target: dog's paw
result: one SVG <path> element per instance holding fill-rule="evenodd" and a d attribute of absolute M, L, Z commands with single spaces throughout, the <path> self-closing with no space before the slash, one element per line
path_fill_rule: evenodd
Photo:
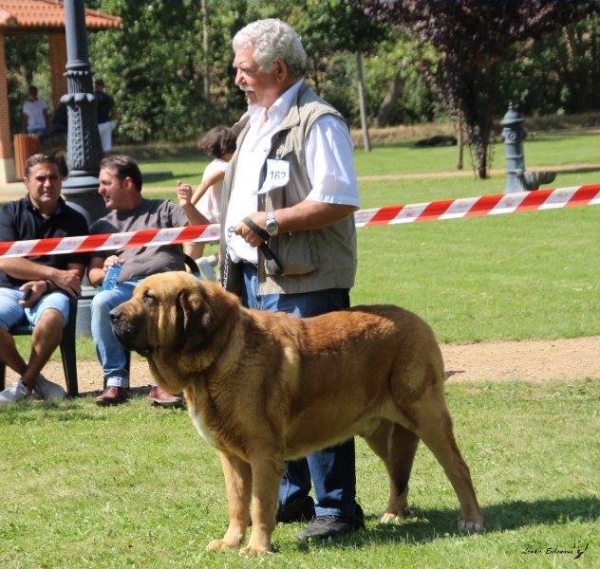
<path fill-rule="evenodd" d="M 385 512 L 378 520 L 379 523 L 383 524 L 398 523 L 407 518 L 413 517 L 413 511 L 410 507 L 406 506 L 399 512 Z"/>
<path fill-rule="evenodd" d="M 215 539 L 208 544 L 205 551 L 211 551 L 223 549 L 235 549 L 240 546 L 238 543 L 234 543 L 227 541 L 224 539 Z"/>
<path fill-rule="evenodd" d="M 394 514 L 390 513 L 385 513 L 377 520 L 381 524 L 388 524 L 395 523 L 399 522 L 402 518 Z"/>
<path fill-rule="evenodd" d="M 484 529 L 484 525 L 483 520 L 476 521 L 466 520 L 461 518 L 458 522 L 458 529 L 463 532 L 474 533 L 481 533 Z"/>
<path fill-rule="evenodd" d="M 269 548 L 257 547 L 253 547 L 249 545 L 240 550 L 240 555 L 247 557 L 254 557 L 261 556 L 274 553 Z"/>

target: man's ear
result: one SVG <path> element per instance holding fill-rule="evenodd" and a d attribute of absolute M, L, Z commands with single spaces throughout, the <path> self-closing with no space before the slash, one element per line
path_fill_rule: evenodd
<path fill-rule="evenodd" d="M 133 186 L 133 181 L 131 177 L 130 176 L 126 176 L 123 180 L 121 184 L 126 190 L 130 190 Z"/>
<path fill-rule="evenodd" d="M 278 82 L 282 83 L 286 82 L 289 76 L 289 70 L 287 65 L 283 59 L 277 59 L 274 65 L 275 69 L 275 76 Z"/>

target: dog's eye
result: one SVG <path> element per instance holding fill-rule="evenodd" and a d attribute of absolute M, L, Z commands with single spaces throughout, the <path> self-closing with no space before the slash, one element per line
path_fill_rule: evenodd
<path fill-rule="evenodd" d="M 146 305 L 151 305 L 155 303 L 155 298 L 149 291 L 145 291 L 143 297 L 143 303 Z"/>

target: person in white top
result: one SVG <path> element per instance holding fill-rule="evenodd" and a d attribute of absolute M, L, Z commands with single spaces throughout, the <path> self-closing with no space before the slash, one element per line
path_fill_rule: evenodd
<path fill-rule="evenodd" d="M 203 173 L 201 182 L 193 193 L 191 199 L 192 204 L 196 205 L 197 210 L 211 223 L 220 223 L 220 207 L 222 184 L 228 164 L 236 148 L 236 135 L 230 127 L 222 125 L 212 128 L 203 136 L 198 145 L 207 155 L 213 159 L 206 167 Z M 186 245 L 186 253 L 196 260 L 202 257 L 204 249 L 204 243 Z"/>
<path fill-rule="evenodd" d="M 236 148 L 236 135 L 230 127 L 222 125 L 211 129 L 203 136 L 198 145 L 209 156 L 213 158 L 204 170 L 200 184 L 193 193 L 190 185 L 178 181 L 177 190 L 178 198 L 186 200 L 190 205 L 194 205 L 198 211 L 205 219 L 207 223 L 220 223 L 220 208 L 222 184 L 229 162 Z M 203 258 L 205 243 L 188 243 L 184 245 L 184 252 L 195 260 L 202 276 L 206 279 L 216 281 L 217 277 L 214 268 L 217 264 L 217 255 L 211 255 Z"/>
<path fill-rule="evenodd" d="M 29 134 L 37 134 L 42 137 L 46 135 L 48 123 L 48 108 L 46 102 L 38 98 L 38 89 L 32 85 L 29 89 L 29 99 L 24 103 L 22 111 L 23 126 L 25 131 Z"/>

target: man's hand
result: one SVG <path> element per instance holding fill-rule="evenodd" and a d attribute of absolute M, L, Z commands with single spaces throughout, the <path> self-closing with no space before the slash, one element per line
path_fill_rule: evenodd
<path fill-rule="evenodd" d="M 81 292 L 82 284 L 77 270 L 71 268 L 70 270 L 58 271 L 57 275 L 53 277 L 52 282 L 59 288 L 63 290 L 73 297 L 78 297 Z"/>
<path fill-rule="evenodd" d="M 240 236 L 250 245 L 254 247 L 258 247 L 265 242 L 263 238 L 250 228 L 247 224 L 242 221 L 233 230 L 235 234 Z M 266 231 L 266 212 L 255 212 L 248 216 L 249 219 L 254 222 L 257 226 Z"/>
<path fill-rule="evenodd" d="M 116 255 L 111 255 L 105 259 L 103 265 L 103 269 L 106 273 L 113 265 L 118 264 L 122 264 L 125 260 Z"/>
<path fill-rule="evenodd" d="M 19 288 L 24 294 L 23 299 L 19 301 L 19 304 L 24 307 L 30 307 L 36 304 L 39 300 L 47 291 L 46 283 L 45 279 L 40 281 L 31 281 L 24 284 Z"/>
<path fill-rule="evenodd" d="M 180 207 L 184 208 L 189 205 L 191 205 L 191 200 L 193 191 L 190 185 L 181 183 L 183 182 L 178 181 L 176 190 L 179 201 Z"/>
<path fill-rule="evenodd" d="M 176 189 L 179 201 L 179 205 L 185 212 L 190 223 L 194 225 L 205 225 L 209 224 L 209 220 L 200 213 L 192 202 L 193 191 L 190 185 L 178 181 Z"/>

